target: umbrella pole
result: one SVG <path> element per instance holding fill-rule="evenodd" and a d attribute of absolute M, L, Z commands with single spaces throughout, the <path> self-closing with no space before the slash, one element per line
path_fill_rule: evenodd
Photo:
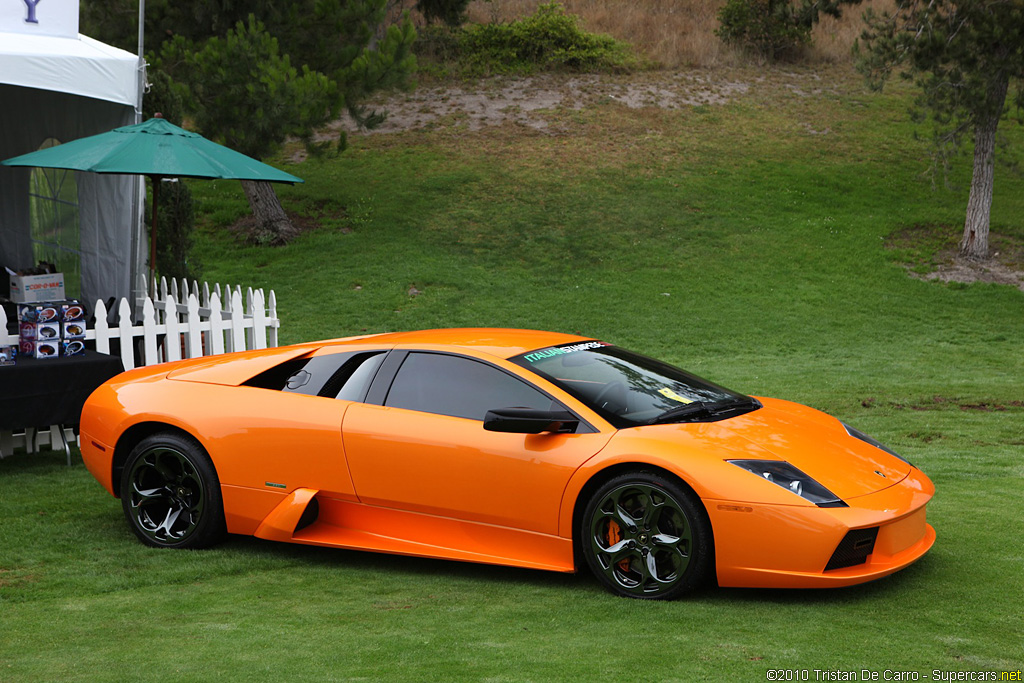
<path fill-rule="evenodd" d="M 150 244 L 150 276 L 151 286 L 154 292 L 156 283 L 155 276 L 156 246 L 157 222 L 157 212 L 159 189 L 161 180 L 161 176 L 150 176 L 153 186 L 153 196 L 151 225 Z"/>

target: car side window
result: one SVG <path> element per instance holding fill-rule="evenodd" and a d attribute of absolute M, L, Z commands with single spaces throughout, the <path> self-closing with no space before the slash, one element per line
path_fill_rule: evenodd
<path fill-rule="evenodd" d="M 369 385 L 386 355 L 382 352 L 369 352 L 371 353 L 358 354 L 344 365 L 327 384 L 319 395 L 326 396 L 333 396 L 339 400 L 358 401 L 362 400 Z"/>
<path fill-rule="evenodd" d="M 368 386 L 385 355 L 383 351 L 346 352 L 294 359 L 266 371 L 247 381 L 246 385 L 276 390 L 288 393 L 296 393 L 345 400 L 361 400 Z"/>
<path fill-rule="evenodd" d="M 451 355 L 421 352 L 411 352 L 399 369 L 383 405 L 387 406 L 483 421 L 487 410 L 509 407 L 525 407 L 544 410 L 560 407 L 552 399 L 525 382 L 497 368 L 482 362 Z"/>

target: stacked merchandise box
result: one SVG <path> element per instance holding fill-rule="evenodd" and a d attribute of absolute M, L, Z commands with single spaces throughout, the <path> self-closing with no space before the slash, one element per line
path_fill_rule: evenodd
<path fill-rule="evenodd" d="M 86 328 L 84 309 L 76 299 L 51 302 L 40 302 L 18 305 L 20 353 L 25 356 L 39 358 L 52 358 L 64 355 L 76 355 L 84 353 L 85 347 L 84 343 Z"/>
<path fill-rule="evenodd" d="M 31 269 L 27 271 L 17 272 L 7 269 L 10 279 L 10 299 L 15 303 L 44 303 L 48 301 L 63 300 L 65 296 L 65 283 L 63 273 L 55 272 L 41 272 L 41 269 Z"/>

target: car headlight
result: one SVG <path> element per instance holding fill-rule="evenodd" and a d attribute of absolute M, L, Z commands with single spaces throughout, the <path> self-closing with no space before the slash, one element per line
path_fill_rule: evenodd
<path fill-rule="evenodd" d="M 792 492 L 810 502 L 820 507 L 848 507 L 848 505 L 823 486 L 797 468 L 785 461 L 763 460 L 727 460 L 729 462 Z"/>
<path fill-rule="evenodd" d="M 913 467 L 913 464 L 892 449 L 886 446 L 870 436 L 844 423 L 841 423 L 849 435 L 873 446 L 897 458 L 907 464 Z"/>

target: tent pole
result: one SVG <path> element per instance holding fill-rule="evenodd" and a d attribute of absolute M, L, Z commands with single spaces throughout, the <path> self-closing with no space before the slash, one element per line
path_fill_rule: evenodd
<path fill-rule="evenodd" d="M 144 49 L 144 26 L 145 0 L 139 0 L 138 27 L 138 89 L 136 111 L 136 123 L 141 123 L 142 119 L 142 106 L 146 83 Z"/>
<path fill-rule="evenodd" d="M 142 57 L 144 45 L 144 24 L 145 0 L 139 0 L 139 7 L 138 38 L 138 56 Z"/>
<path fill-rule="evenodd" d="M 134 184 L 132 224 L 132 245 L 130 270 L 131 290 L 133 294 L 133 301 L 136 306 L 148 292 L 149 288 L 148 282 L 137 295 L 136 293 L 140 280 L 144 279 L 144 258 L 143 243 L 145 232 L 145 177 L 139 176 Z M 137 50 L 136 99 L 134 110 L 134 124 L 140 124 L 143 118 L 143 101 L 146 88 L 146 64 L 144 56 L 144 36 L 145 0 L 139 0 L 138 15 L 138 45 Z"/>
<path fill-rule="evenodd" d="M 150 176 L 153 184 L 153 195 L 152 218 L 150 240 L 150 281 L 155 284 L 156 239 L 157 233 L 157 211 L 159 192 L 159 188 L 161 180 L 161 176 Z"/>

